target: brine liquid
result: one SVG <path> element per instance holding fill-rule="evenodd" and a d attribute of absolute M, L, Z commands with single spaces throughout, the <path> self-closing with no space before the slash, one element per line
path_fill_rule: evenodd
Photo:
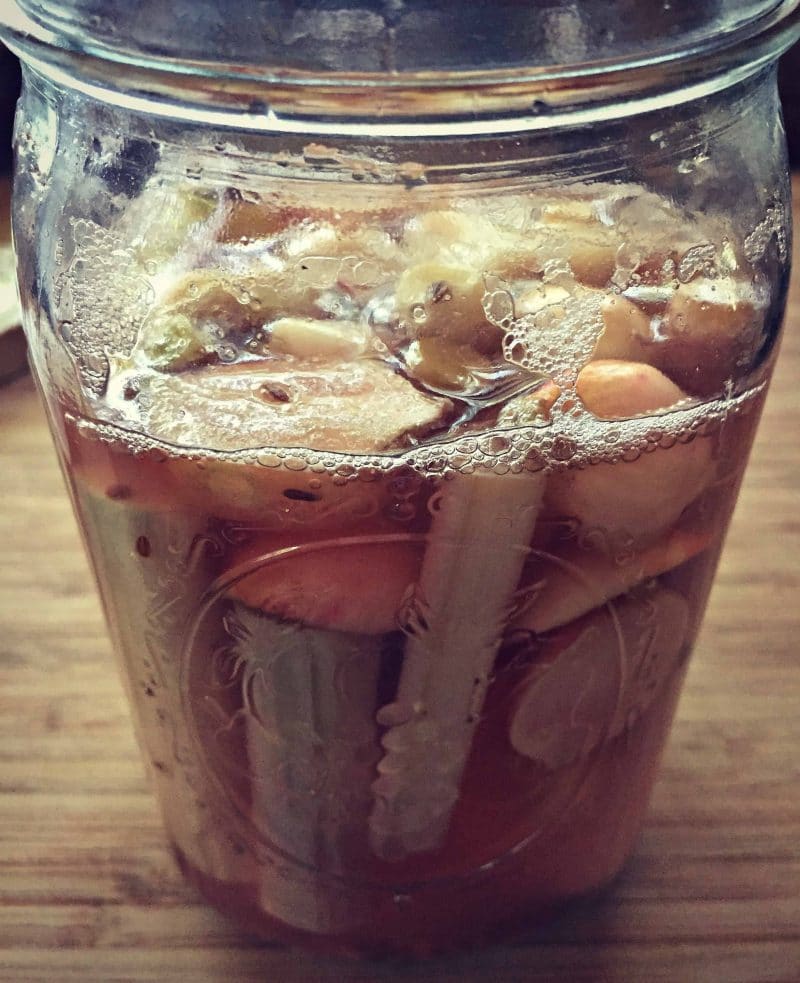
<path fill-rule="evenodd" d="M 429 448 L 406 458 L 329 460 L 323 455 L 277 450 L 244 456 L 178 451 L 65 413 L 66 469 L 132 697 L 140 739 L 150 763 L 171 840 L 186 873 L 212 901 L 263 935 L 363 952 L 426 952 L 479 940 L 501 926 L 532 919 L 611 880 L 630 852 L 642 819 L 760 410 L 762 392 L 708 410 L 676 434 L 673 415 L 647 420 L 663 475 L 681 474 L 692 446 L 714 472 L 700 494 L 643 533 L 629 529 L 622 490 L 636 484 L 644 452 L 630 445 L 604 461 L 572 470 L 558 441 L 543 453 L 481 459 L 480 446 L 514 450 L 514 431 L 483 435 L 473 449 Z M 604 474 L 620 492 L 620 514 L 603 525 L 578 524 L 558 497 L 575 495 L 571 475 Z M 425 566 L 435 543 L 453 598 L 440 603 Z M 515 579 L 510 603 L 491 605 L 498 579 Z M 495 526 L 485 526 L 479 504 L 487 494 L 498 504 Z M 582 458 L 579 442 L 566 457 Z"/>

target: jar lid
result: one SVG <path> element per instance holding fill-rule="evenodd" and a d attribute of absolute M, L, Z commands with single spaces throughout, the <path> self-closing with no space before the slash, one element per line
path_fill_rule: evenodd
<path fill-rule="evenodd" d="M 100 48 L 129 58 L 193 60 L 213 67 L 227 61 L 259 71 L 406 73 L 437 71 L 473 71 L 551 66 L 575 66 L 602 60 L 656 58 L 698 44 L 718 41 L 752 24 L 784 5 L 778 0 L 661 0 L 645 3 L 638 0 L 545 0 L 541 4 L 511 0 L 320 0 L 195 0 L 191 4 L 150 0 L 18 0 L 31 19 L 59 33 L 67 45 Z"/>
<path fill-rule="evenodd" d="M 138 0 L 16 0 L 0 13 L 10 44 L 31 61 L 32 48 L 48 48 L 44 61 L 69 62 L 69 74 L 84 74 L 106 87 L 143 91 L 173 100 L 179 97 L 232 114 L 246 108 L 253 116 L 270 114 L 269 129 L 294 115 L 341 120 L 366 115 L 419 121 L 511 115 L 515 125 L 553 125 L 540 117 L 576 106 L 602 106 L 687 88 L 714 77 L 730 84 L 731 72 L 756 70 L 796 40 L 800 0 L 605 0 L 469 0 L 204 0 Z"/>

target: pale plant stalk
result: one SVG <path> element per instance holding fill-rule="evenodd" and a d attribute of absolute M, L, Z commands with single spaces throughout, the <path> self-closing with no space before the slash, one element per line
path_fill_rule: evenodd
<path fill-rule="evenodd" d="M 346 928 L 353 916 L 352 905 L 338 902 L 336 893 L 317 872 L 341 877 L 362 851 L 370 802 L 370 784 L 378 757 L 377 730 L 374 714 L 381 661 L 382 637 L 314 629 L 276 620 L 238 603 L 233 605 L 237 628 L 236 654 L 243 662 L 242 696 L 251 791 L 250 816 L 255 829 L 280 853 L 276 863 L 262 867 L 259 886 L 260 903 L 267 913 L 310 931 L 334 931 Z"/>
<path fill-rule="evenodd" d="M 388 728 L 381 739 L 385 752 L 378 766 L 379 778 L 373 783 L 374 803 L 369 821 L 372 850 L 389 861 L 409 854 L 434 850 L 442 844 L 455 803 L 490 680 L 491 670 L 511 611 L 541 502 L 545 480 L 542 475 L 529 473 L 500 475 L 478 472 L 445 482 L 435 509 L 420 577 L 409 606 L 411 622 L 395 701 L 379 710 L 378 721 Z"/>

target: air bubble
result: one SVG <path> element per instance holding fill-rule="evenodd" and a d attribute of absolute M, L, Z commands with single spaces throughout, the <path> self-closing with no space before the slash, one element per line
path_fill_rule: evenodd
<path fill-rule="evenodd" d="M 513 298 L 509 290 L 498 290 L 484 293 L 482 300 L 483 310 L 488 321 L 496 326 L 508 330 L 514 322 L 515 312 Z"/>
<path fill-rule="evenodd" d="M 411 312 L 413 320 L 418 324 L 422 324 L 426 322 L 427 318 L 427 311 L 423 305 L 418 304 L 413 307 Z"/>
<path fill-rule="evenodd" d="M 553 440 L 552 451 L 553 457 L 558 461 L 565 462 L 571 460 L 575 455 L 577 451 L 577 444 L 573 439 L 560 435 Z"/>
<path fill-rule="evenodd" d="M 217 348 L 217 354 L 221 361 L 227 363 L 235 362 L 238 354 L 237 349 L 231 345 L 224 345 Z"/>

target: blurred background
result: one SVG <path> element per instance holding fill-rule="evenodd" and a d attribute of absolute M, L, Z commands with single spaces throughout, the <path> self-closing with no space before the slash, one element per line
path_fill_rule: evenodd
<path fill-rule="evenodd" d="M 25 347 L 20 328 L 13 276 L 13 259 L 11 251 L 8 202 L 10 191 L 10 174 L 12 165 L 11 142 L 14 109 L 20 87 L 20 71 L 16 58 L 0 43 L 0 384 L 25 371 Z M 779 74 L 791 163 L 794 168 L 800 168 L 800 43 L 782 58 Z"/>
<path fill-rule="evenodd" d="M 14 264 L 10 238 L 9 210 L 11 157 L 11 137 L 14 109 L 19 91 L 20 79 L 19 67 L 15 58 L 0 43 L 0 385 L 26 370 L 26 355 L 24 341 L 19 323 L 19 315 L 14 278 Z"/>

